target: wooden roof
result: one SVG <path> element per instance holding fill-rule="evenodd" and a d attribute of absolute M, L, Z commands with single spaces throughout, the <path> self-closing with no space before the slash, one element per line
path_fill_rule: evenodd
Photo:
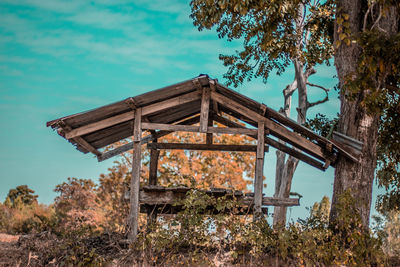
<path fill-rule="evenodd" d="M 103 153 L 98 150 L 133 135 L 133 121 L 136 108 L 142 108 L 142 121 L 151 123 L 166 124 L 194 124 L 193 116 L 200 114 L 202 93 L 207 87 L 211 92 L 210 114 L 214 116 L 214 120 L 222 123 L 229 127 L 244 127 L 227 120 L 218 114 L 225 113 L 251 125 L 257 127 L 258 121 L 263 120 L 269 134 L 264 141 L 270 145 L 294 156 L 316 167 L 323 169 L 334 163 L 336 157 L 340 154 L 354 161 L 359 160 L 345 146 L 338 142 L 329 140 L 320 136 L 308 129 L 267 106 L 226 87 L 206 75 L 201 75 L 192 79 L 166 87 L 91 110 L 64 117 L 47 122 L 47 126 L 57 130 L 59 134 L 73 144 L 80 151 L 84 153 L 90 152 L 96 155 L 100 161 L 111 157 L 129 149 L 133 146 L 129 144 L 122 148 Z M 157 137 L 149 135 L 142 140 L 142 144 Z M 169 133 L 160 131 L 158 136 Z"/>

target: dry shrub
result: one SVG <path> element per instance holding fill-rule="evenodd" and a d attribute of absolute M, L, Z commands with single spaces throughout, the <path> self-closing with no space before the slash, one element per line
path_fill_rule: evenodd
<path fill-rule="evenodd" d="M 10 208 L 0 204 L 0 231 L 11 234 L 24 234 L 36 232 L 36 233 L 47 230 L 52 227 L 55 222 L 55 215 L 53 207 L 42 204 L 34 203 L 30 205 L 24 205 L 17 209 L 15 208 Z"/>

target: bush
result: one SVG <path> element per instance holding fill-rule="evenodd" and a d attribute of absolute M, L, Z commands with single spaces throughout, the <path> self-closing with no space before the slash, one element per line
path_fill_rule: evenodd
<path fill-rule="evenodd" d="M 43 231 L 52 229 L 56 223 L 56 219 L 55 214 L 53 207 L 42 204 L 32 203 L 34 204 L 20 206 L 17 208 L 10 208 L 0 203 L 0 231 L 5 233 L 12 234 L 20 234 L 37 233 Z"/>
<path fill-rule="evenodd" d="M 328 223 L 325 217 L 317 217 L 322 215 L 312 214 L 308 219 L 293 223 L 286 229 L 272 229 L 264 219 L 253 223 L 252 215 L 244 216 L 233 215 L 239 206 L 235 199 L 216 199 L 201 192 L 194 190 L 188 192 L 186 198 L 181 204 L 186 208 L 173 219 L 161 219 L 151 226 L 150 233 L 143 231 L 134 247 L 135 255 L 142 255 L 147 263 L 166 265 L 174 264 L 191 265 L 195 264 L 206 265 L 213 265 L 215 257 L 223 257 L 226 264 L 255 264 L 268 266 L 273 261 L 279 265 L 306 266 L 377 266 L 386 264 L 383 251 L 381 247 L 382 243 L 371 231 L 363 229 L 359 218 L 355 214 L 353 200 L 348 192 L 343 195 L 337 208 L 341 209 L 341 217 L 334 222 Z M 206 207 L 211 204 L 221 210 L 232 211 L 227 215 L 214 215 L 207 211 Z"/>

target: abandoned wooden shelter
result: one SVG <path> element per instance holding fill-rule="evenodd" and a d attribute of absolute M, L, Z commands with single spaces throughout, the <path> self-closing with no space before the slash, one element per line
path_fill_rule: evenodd
<path fill-rule="evenodd" d="M 157 186 L 157 168 L 160 149 L 206 150 L 221 151 L 239 151 L 256 153 L 256 165 L 254 185 L 254 193 L 233 192 L 243 204 L 253 212 L 256 218 L 262 215 L 264 206 L 292 206 L 299 205 L 299 198 L 279 198 L 263 196 L 263 176 L 264 154 L 271 146 L 297 158 L 306 163 L 323 171 L 330 166 L 334 166 L 338 157 L 343 156 L 353 161 L 358 161 L 357 156 L 346 144 L 319 136 L 310 130 L 272 109 L 222 85 L 207 75 L 201 75 L 192 79 L 88 111 L 64 117 L 47 122 L 47 126 L 57 130 L 58 134 L 65 138 L 83 153 L 93 153 L 100 162 L 133 149 L 132 174 L 130 189 L 130 213 L 128 218 L 129 234 L 130 239 L 135 239 L 138 231 L 138 212 L 146 212 L 151 217 L 168 212 L 172 213 L 177 212 L 177 207 L 173 206 L 174 201 L 185 196 L 185 192 L 190 189 L 179 187 L 166 187 Z M 206 137 L 206 143 L 160 143 L 156 139 L 177 131 L 204 133 Z M 246 135 L 255 139 L 258 145 L 229 145 L 213 143 L 213 134 L 237 134 Z M 149 185 L 140 187 L 141 153 L 143 143 L 150 151 Z M 104 150 L 105 147 L 133 136 L 133 141 L 112 150 Z M 228 193 L 228 190 L 212 189 L 206 192 L 218 197 Z M 226 114 L 244 122 L 246 126 L 232 121 Z M 214 127 L 214 121 L 226 127 Z"/>

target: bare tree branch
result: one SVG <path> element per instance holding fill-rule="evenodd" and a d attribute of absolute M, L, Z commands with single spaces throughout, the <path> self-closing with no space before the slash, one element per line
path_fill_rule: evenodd
<path fill-rule="evenodd" d="M 372 27 L 371 26 L 371 30 L 373 30 L 375 26 L 378 26 L 379 29 L 383 31 L 384 31 L 384 30 L 380 28 L 378 24 L 380 20 L 382 17 L 382 5 L 380 5 L 379 14 L 378 18 L 377 19 L 374 23 Z"/>
<path fill-rule="evenodd" d="M 327 95 L 324 99 L 314 102 L 310 103 L 309 101 L 307 104 L 307 109 L 320 104 L 327 102 L 329 99 Z"/>
<path fill-rule="evenodd" d="M 372 2 L 367 11 L 365 14 L 363 24 L 363 32 L 367 31 L 366 30 L 368 16 L 369 14 L 373 8 L 375 4 L 376 3 Z"/>
<path fill-rule="evenodd" d="M 331 90 L 320 85 L 315 84 L 307 82 L 307 85 L 314 87 L 315 87 L 319 88 L 323 90 L 327 93 Z"/>
<path fill-rule="evenodd" d="M 307 67 L 304 73 L 305 79 L 308 80 L 308 78 L 312 75 L 316 73 L 316 70 L 312 67 Z"/>
<path fill-rule="evenodd" d="M 282 110 L 282 113 L 287 117 L 289 117 L 290 113 L 292 98 L 293 93 L 297 90 L 297 80 L 295 79 L 291 84 L 287 85 L 285 89 L 283 90 L 284 100 L 284 106 Z"/>
<path fill-rule="evenodd" d="M 296 90 L 297 88 L 297 82 L 295 79 L 291 84 L 287 85 L 285 89 L 283 91 L 284 96 L 287 97 L 291 96 Z"/>
<path fill-rule="evenodd" d="M 319 100 L 315 102 L 310 103 L 309 101 L 307 104 L 307 109 L 320 104 L 327 102 L 329 99 L 328 93 L 330 89 L 324 87 L 320 85 L 314 84 L 307 82 L 307 85 L 314 87 L 316 87 L 322 89 L 326 94 L 325 98 L 321 100 Z"/>

